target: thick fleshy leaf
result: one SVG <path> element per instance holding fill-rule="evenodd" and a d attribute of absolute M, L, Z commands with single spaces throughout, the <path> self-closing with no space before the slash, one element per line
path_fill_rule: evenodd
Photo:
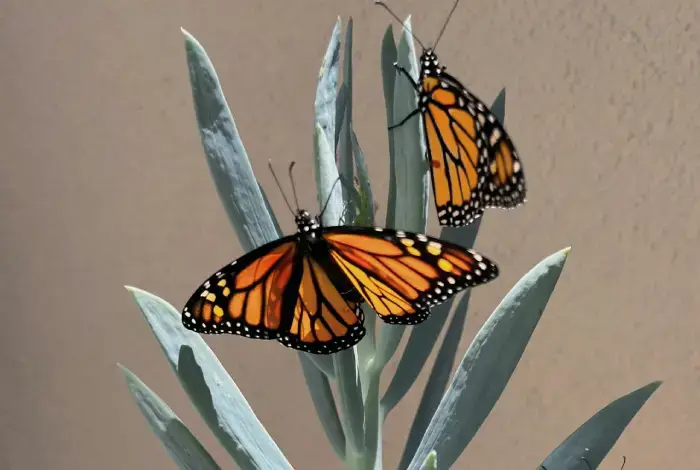
<path fill-rule="evenodd" d="M 331 355 L 333 361 L 338 390 L 338 402 L 346 440 L 355 453 L 359 453 L 362 448 L 363 416 L 362 395 L 354 347 Z M 324 225 L 329 226 L 337 225 L 343 210 L 343 196 L 338 181 L 338 171 L 334 156 L 318 124 L 314 133 L 314 162 L 316 171 L 317 193 L 320 206 L 326 205 L 322 221 Z"/>
<path fill-rule="evenodd" d="M 393 35 L 393 30 L 390 24 L 386 30 L 382 41 L 381 50 L 381 61 L 380 65 L 382 74 L 383 88 L 386 112 L 387 128 L 394 124 L 394 94 L 395 82 L 397 74 L 394 65 L 397 59 L 397 50 Z M 395 228 L 396 183 L 394 172 L 394 164 L 395 156 L 393 140 L 393 131 L 388 131 L 389 165 L 389 183 L 388 198 L 386 218 L 386 227 L 391 228 Z"/>
<path fill-rule="evenodd" d="M 300 353 L 300 360 L 307 385 L 317 414 L 327 437 L 336 453 L 341 459 L 345 459 L 345 437 L 340 420 L 328 377 L 320 372 L 317 367 L 310 360 L 309 354 Z"/>
<path fill-rule="evenodd" d="M 389 176 L 396 184 L 394 219 L 395 228 L 424 234 L 426 229 L 429 185 L 422 126 L 418 114 L 403 125 L 391 131 L 393 143 L 393 166 Z M 403 75 L 395 74 L 393 118 L 399 121 L 416 109 L 417 103 L 416 91 L 411 82 Z M 411 33 L 410 15 L 405 22 L 397 49 L 397 62 L 405 67 L 416 81 L 419 73 L 418 65 Z M 379 360 L 385 365 L 394 354 L 407 327 L 400 325 L 384 325 L 380 331 Z"/>
<path fill-rule="evenodd" d="M 372 364 L 369 369 L 366 375 L 367 385 L 367 392 L 365 396 L 364 409 L 364 443 L 366 468 L 373 468 L 377 470 L 381 469 L 382 465 L 381 456 L 382 427 L 383 421 L 381 417 L 379 403 L 379 391 L 381 376 L 381 367 L 377 364 Z"/>
<path fill-rule="evenodd" d="M 353 129 L 352 134 L 353 153 L 355 160 L 355 169 L 357 173 L 358 189 L 354 192 L 357 196 L 357 215 L 354 221 L 354 225 L 369 227 L 374 226 L 374 199 L 365 157 Z M 376 354 L 376 337 L 375 330 L 377 323 L 377 316 L 370 306 L 364 303 L 362 307 L 365 312 L 365 328 L 367 332 L 364 338 L 357 344 L 357 359 L 360 370 L 360 383 L 362 387 L 362 396 L 367 398 L 368 387 L 371 380 L 368 374 L 370 366 L 374 361 Z M 378 396 L 373 398 L 378 400 Z"/>
<path fill-rule="evenodd" d="M 338 82 L 340 54 L 341 32 L 342 20 L 338 17 L 333 29 L 329 43 L 320 69 L 316 92 L 315 103 L 315 110 L 316 122 L 322 129 L 327 141 L 331 146 L 335 147 L 336 121 L 336 98 L 338 91 Z"/>
<path fill-rule="evenodd" d="M 214 68 L 205 51 L 195 38 L 182 29 L 185 39 L 185 46 L 197 121 L 199 127 L 202 144 L 214 183 L 244 252 L 248 252 L 257 247 L 276 239 L 274 225 L 266 209 L 265 203 L 254 175 L 246 152 L 237 130 Z"/>
<path fill-rule="evenodd" d="M 457 369 L 448 390 L 442 399 L 418 447 L 408 468 L 412 470 L 418 470 L 431 450 L 435 450 L 440 457 L 441 465 L 449 469 L 462 453 L 492 409 L 507 384 L 529 341 L 559 278 L 569 251 L 568 247 L 547 257 L 524 275 L 505 297 L 477 334 Z"/>
<path fill-rule="evenodd" d="M 359 226 L 370 226 L 374 225 L 374 212 L 372 191 L 367 167 L 364 156 L 354 131 L 352 130 L 353 149 L 359 186 L 358 195 L 358 215 L 354 222 Z M 370 379 L 367 374 L 370 363 L 374 360 L 376 353 L 376 339 L 375 332 L 377 316 L 365 302 L 362 306 L 366 313 L 365 320 L 366 336 L 358 345 L 358 362 L 360 369 L 361 384 L 363 389 L 363 398 L 367 393 L 367 389 Z"/>
<path fill-rule="evenodd" d="M 599 411 L 575 431 L 546 458 L 542 465 L 549 470 L 571 470 L 583 468 L 581 458 L 585 458 L 593 469 L 596 469 L 617 441 L 619 437 L 630 422 L 650 397 L 663 382 L 655 381 L 615 400 Z"/>
<path fill-rule="evenodd" d="M 345 112 L 342 120 L 337 149 L 340 182 L 338 184 L 342 192 L 345 203 L 341 220 L 335 223 L 335 225 L 345 225 L 349 226 L 354 225 L 354 221 L 356 214 L 356 206 L 360 199 L 360 195 L 354 184 L 353 158 L 352 153 L 351 127 L 352 123 L 348 114 L 349 99 L 346 105 Z M 346 168 L 349 164 L 350 169 Z"/>
<path fill-rule="evenodd" d="M 410 389 L 422 370 L 443 328 L 453 304 L 455 296 L 444 303 L 432 309 L 431 317 L 423 323 L 412 328 L 409 338 L 395 373 L 382 399 L 382 410 L 385 417 L 394 408 Z M 466 248 L 473 248 L 480 225 L 483 220 L 483 216 L 467 226 L 459 227 L 443 227 L 439 238 L 456 243 Z M 491 107 L 492 112 L 503 122 L 505 117 L 505 87 L 494 100 Z"/>
<path fill-rule="evenodd" d="M 373 226 L 375 209 L 374 204 L 374 198 L 371 186 L 368 169 L 363 152 L 361 148 L 355 131 L 351 128 L 352 147 L 355 164 L 356 173 L 359 186 L 360 195 L 358 211 L 359 216 L 354 225 L 365 226 Z"/>
<path fill-rule="evenodd" d="M 338 161 L 339 173 L 343 180 L 344 184 L 342 190 L 347 207 L 345 211 L 346 216 L 344 224 L 349 225 L 353 224 L 356 211 L 356 199 L 351 197 L 351 189 L 354 184 L 354 168 L 352 146 L 352 131 L 353 127 L 352 118 L 352 46 L 353 21 L 350 17 L 347 26 L 343 57 L 343 87 L 346 91 L 345 104 L 343 111 L 342 125 L 338 140 Z"/>
<path fill-rule="evenodd" d="M 468 306 L 471 290 L 467 290 L 462 296 L 456 307 L 431 371 L 419 403 L 398 468 L 403 469 L 407 468 L 431 420 L 443 396 L 448 385 L 466 320 Z"/>
<path fill-rule="evenodd" d="M 161 441 L 170 457 L 180 470 L 219 470 L 220 468 L 208 452 L 166 403 L 154 392 L 140 380 L 137 376 L 124 366 L 118 365 L 124 374 L 129 391 L 134 399 L 141 412 L 146 419 L 151 429 Z"/>
<path fill-rule="evenodd" d="M 314 133 L 314 161 L 317 191 L 318 201 L 320 210 L 324 210 L 322 220 L 323 225 L 328 226 L 335 226 L 339 224 L 344 210 L 343 194 L 338 180 L 339 176 L 333 152 L 326 139 L 320 126 L 316 125 Z"/>
<path fill-rule="evenodd" d="M 165 354 L 166 358 L 175 372 L 194 405 L 224 448 L 229 452 L 238 466 L 243 470 L 266 469 L 288 469 L 292 468 L 280 450 L 257 418 L 240 391 L 210 348 L 199 335 L 183 327 L 180 313 L 166 301 L 148 292 L 132 287 L 128 287 Z M 187 368 L 181 372 L 182 356 L 184 351 Z"/>
<path fill-rule="evenodd" d="M 336 101 L 335 139 L 334 142 L 333 149 L 337 149 L 339 142 L 339 137 L 341 129 L 345 114 L 345 109 L 347 105 L 348 96 L 349 92 L 347 86 L 342 83 L 339 89 L 338 89 Z"/>
<path fill-rule="evenodd" d="M 426 229 L 429 186 L 428 166 L 426 162 L 423 131 L 419 115 L 418 114 L 398 128 L 392 130 L 394 143 L 394 158 L 393 177 L 396 183 L 396 204 L 395 223 L 397 229 L 420 233 L 424 233 Z M 418 107 L 416 91 L 409 79 L 401 74 L 397 74 L 394 89 L 394 105 L 393 116 L 396 124 Z M 406 20 L 397 48 L 397 62 L 409 71 L 415 81 L 418 81 L 419 69 L 411 33 L 411 17 Z"/>
<path fill-rule="evenodd" d="M 364 409 L 360 379 L 355 348 L 338 351 L 332 355 L 336 372 L 338 395 L 341 413 L 341 419 L 347 442 L 351 447 L 353 455 L 361 455 L 364 450 Z"/>
<path fill-rule="evenodd" d="M 409 338 L 394 375 L 381 401 L 383 415 L 386 417 L 412 387 L 424 366 L 443 328 L 456 297 L 452 297 L 443 303 L 433 308 L 430 317 L 421 324 L 412 327 Z M 466 248 L 473 248 L 482 219 L 480 218 L 469 225 L 461 227 L 443 227 L 440 238 L 444 240 L 458 244 Z"/>

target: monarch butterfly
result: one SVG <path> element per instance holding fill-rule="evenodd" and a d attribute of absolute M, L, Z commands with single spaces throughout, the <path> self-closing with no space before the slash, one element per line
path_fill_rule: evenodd
<path fill-rule="evenodd" d="M 426 157 L 429 161 L 435 202 L 440 225 L 457 226 L 469 224 L 482 215 L 485 208 L 513 208 L 525 202 L 526 192 L 525 179 L 520 159 L 512 141 L 499 120 L 479 98 L 472 93 L 456 78 L 448 73 L 445 66 L 439 63 L 435 48 L 460 0 L 456 0 L 432 48 L 426 48 L 417 37 L 413 36 L 423 49 L 420 59 L 420 77 L 417 83 L 405 68 L 396 63 L 395 68 L 412 83 L 418 94 L 418 107 L 389 129 L 400 127 L 417 114 L 421 114 L 424 133 L 427 142 Z M 383 1 L 375 0 L 375 4 L 381 6 L 400 22 L 398 18 Z"/>
<path fill-rule="evenodd" d="M 388 229 L 338 226 L 322 227 L 319 217 L 312 218 L 307 210 L 296 210 L 295 217 L 298 232 L 261 246 L 220 269 L 197 289 L 183 308 L 182 320 L 185 327 L 196 332 L 213 334 L 230 333 L 258 339 L 275 339 L 288 347 L 316 354 L 328 354 L 352 347 L 365 335 L 361 302 L 367 302 L 384 322 L 398 324 L 417 324 L 428 318 L 429 309 L 464 289 L 489 282 L 498 276 L 498 266 L 485 257 L 471 250 L 424 235 Z"/>

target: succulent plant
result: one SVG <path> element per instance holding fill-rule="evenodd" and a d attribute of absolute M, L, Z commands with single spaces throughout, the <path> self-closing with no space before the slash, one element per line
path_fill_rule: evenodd
<path fill-rule="evenodd" d="M 348 470 L 382 469 L 382 423 L 414 384 L 436 343 L 439 349 L 426 384 L 398 468 L 404 470 L 451 468 L 479 429 L 503 391 L 539 321 L 564 267 L 570 248 L 562 249 L 543 259 L 517 282 L 483 325 L 452 374 L 469 304 L 469 291 L 434 308 L 431 317 L 419 326 L 377 325 L 375 314 L 366 315 L 367 336 L 356 347 L 328 356 L 296 352 L 319 420 L 333 449 Z M 236 385 L 201 336 L 183 328 L 179 311 L 158 296 L 134 287 L 128 287 L 193 405 L 240 469 L 284 470 L 293 468 L 253 412 Z M 375 223 L 375 198 L 362 151 L 352 126 L 352 19 L 347 25 L 342 73 L 340 69 L 341 21 L 338 17 L 320 71 L 315 102 L 314 157 L 319 206 L 331 198 L 324 216 L 334 225 L 342 218 L 344 224 L 371 225 Z M 282 234 L 264 192 L 257 181 L 211 62 L 198 40 L 183 30 L 197 121 L 213 181 L 244 251 L 279 238 Z M 430 194 L 422 131 L 417 118 L 389 134 L 390 184 L 384 226 L 418 232 L 425 232 Z M 582 468 L 583 461 L 595 469 L 643 404 L 661 383 L 653 382 L 609 404 L 570 435 L 540 465 L 548 470 Z M 139 409 L 179 469 L 217 469 L 221 468 L 178 416 L 130 370 L 120 366 Z M 418 70 L 408 17 L 397 44 L 389 26 L 381 43 L 381 68 L 388 125 L 395 116 L 407 114 L 415 105 L 415 92 L 408 82 L 397 77 L 393 64 L 398 61 L 409 67 L 415 77 Z M 480 219 L 467 227 L 443 228 L 439 237 L 471 248 L 480 226 Z M 380 392 L 380 378 L 404 334 L 410 335 L 386 391 Z M 503 122 L 505 110 L 505 89 L 493 102 L 492 110 Z M 338 177 L 352 184 L 334 185 Z M 442 343 L 437 337 L 446 329 Z"/>

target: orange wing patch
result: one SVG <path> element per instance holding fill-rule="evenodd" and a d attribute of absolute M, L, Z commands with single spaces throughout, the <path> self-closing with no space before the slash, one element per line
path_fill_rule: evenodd
<path fill-rule="evenodd" d="M 327 229 L 323 238 L 328 242 L 332 259 L 341 269 L 356 289 L 385 322 L 404 324 L 419 323 L 427 318 L 430 307 L 438 304 L 465 288 L 488 282 L 498 276 L 498 268 L 493 262 L 473 251 L 424 235 L 386 229 L 376 229 L 339 227 Z M 392 250 L 377 248 L 388 244 L 392 246 Z M 353 233 L 353 239 L 348 237 L 347 232 Z M 350 239 L 355 243 L 345 243 Z"/>

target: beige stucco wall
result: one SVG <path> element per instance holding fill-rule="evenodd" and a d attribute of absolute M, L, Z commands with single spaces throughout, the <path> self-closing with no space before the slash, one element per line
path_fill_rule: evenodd
<path fill-rule="evenodd" d="M 115 363 L 120 362 L 131 368 L 171 405 L 227 469 L 234 467 L 194 412 L 123 285 L 135 285 L 158 294 L 179 308 L 204 277 L 241 252 L 209 177 L 195 125 L 180 26 L 195 34 L 211 55 L 253 164 L 287 231 L 294 227 L 266 167 L 268 158 L 279 168 L 297 159 L 299 175 L 311 175 L 313 102 L 319 65 L 336 15 L 355 17 L 355 126 L 377 187 L 385 187 L 388 163 L 378 48 L 389 17 L 367 0 L 274 2 L 157 0 L 142 2 L 4 0 L 0 5 L 0 219 L 0 297 L 2 304 L 0 334 L 0 466 L 3 470 L 175 468 L 131 401 Z M 460 6 L 437 51 L 450 69 L 488 103 L 504 85 L 508 90 L 506 123 L 521 152 L 529 184 L 529 203 L 513 212 L 489 211 L 476 246 L 500 263 L 500 279 L 476 291 L 461 350 L 515 281 L 541 258 L 567 245 L 574 246 L 560 283 L 503 397 L 461 460 L 461 468 L 533 468 L 573 429 L 611 400 L 657 378 L 666 381 L 633 422 L 601 468 L 616 470 L 625 454 L 630 469 L 693 468 L 700 457 L 697 442 L 700 435 L 700 345 L 699 234 L 700 45 L 700 5 L 689 0 L 622 0 L 615 2 L 469 0 Z M 273 436 L 297 469 L 341 468 L 321 463 L 334 457 L 316 419 L 295 354 L 279 345 L 220 336 L 209 341 Z M 395 467 L 422 388 L 418 385 L 390 418 L 385 434 L 386 468 Z M 450 2 L 395 1 L 391 3 L 401 15 L 412 13 L 416 31 L 429 41 L 439 29 Z M 311 176 L 300 195 L 308 207 L 315 201 Z"/>

